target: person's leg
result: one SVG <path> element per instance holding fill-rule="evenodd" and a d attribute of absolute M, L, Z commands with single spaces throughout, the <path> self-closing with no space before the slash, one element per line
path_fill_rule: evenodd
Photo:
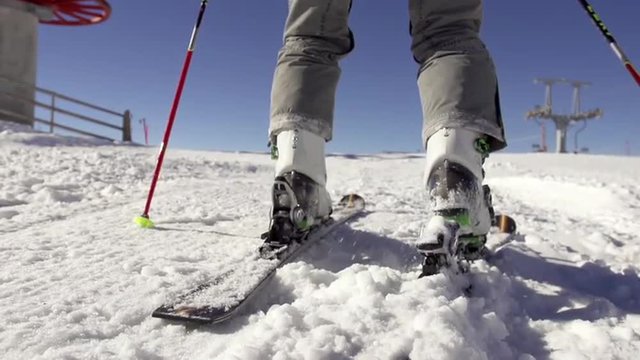
<path fill-rule="evenodd" d="M 354 43 L 352 34 L 348 26 L 348 16 L 352 0 L 289 0 L 289 15 L 286 21 L 283 46 L 279 53 L 272 87 L 269 135 L 273 153 L 277 156 L 273 189 L 273 204 L 271 226 L 266 238 L 267 246 L 278 246 L 304 234 L 313 226 L 331 214 L 331 200 L 326 187 L 325 142 L 331 140 L 336 90 L 340 75 L 339 60 L 353 49 Z"/>
<path fill-rule="evenodd" d="M 433 216 L 423 230 L 418 248 L 426 257 L 422 275 L 429 275 L 438 271 L 442 261 L 441 257 L 450 250 L 460 251 L 468 258 L 476 257 L 483 246 L 493 218 L 488 190 L 482 184 L 484 175 L 482 164 L 489 153 L 506 146 L 499 105 L 496 74 L 493 62 L 478 34 L 482 17 L 482 0 L 410 0 L 410 13 L 413 56 L 419 64 L 418 86 L 423 110 L 423 141 L 426 151 L 425 183 Z M 458 249 L 450 249 L 443 239 L 452 239 L 459 236 Z M 443 224 L 456 224 L 452 227 L 443 227 Z"/>
<path fill-rule="evenodd" d="M 336 90 L 341 72 L 338 61 L 353 49 L 354 43 L 352 34 L 348 26 L 348 17 L 352 0 L 289 0 L 289 13 L 286 23 L 284 37 L 284 44 L 278 55 L 278 59 L 273 81 L 271 100 L 271 119 L 269 134 L 273 142 L 280 131 L 297 129 L 307 131 L 322 137 L 327 141 L 331 140 Z"/>
<path fill-rule="evenodd" d="M 496 74 L 494 64 L 484 44 L 478 36 L 482 19 L 482 0 L 409 0 L 413 57 L 419 64 L 418 86 L 422 103 L 423 115 L 423 145 L 437 131 L 444 128 L 463 128 L 487 135 L 492 150 L 498 150 L 506 146 L 499 105 Z"/>

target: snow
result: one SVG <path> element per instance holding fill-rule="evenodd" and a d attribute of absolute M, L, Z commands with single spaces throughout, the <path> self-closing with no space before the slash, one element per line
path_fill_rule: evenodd
<path fill-rule="evenodd" d="M 487 261 L 473 263 L 473 296 L 465 297 L 457 283 L 441 274 L 419 280 L 414 245 L 427 214 L 425 196 L 421 186 L 423 160 L 420 154 L 336 155 L 328 157 L 329 189 L 334 197 L 356 191 L 366 198 L 371 212 L 340 230 L 293 262 L 280 269 L 265 292 L 240 316 L 218 326 L 185 326 L 149 317 L 160 304 L 229 270 L 254 261 L 260 233 L 267 228 L 273 163 L 266 154 L 209 152 L 169 149 L 151 212 L 157 229 L 140 229 L 131 220 L 142 212 L 158 149 L 43 134 L 0 122 L 0 352 L 3 359 L 566 359 L 633 359 L 640 350 L 640 223 L 640 159 L 627 157 L 543 154 L 493 154 L 485 166 L 497 211 L 513 215 L 521 233 Z M 503 240 L 497 235 L 490 239 L 494 247 Z"/>

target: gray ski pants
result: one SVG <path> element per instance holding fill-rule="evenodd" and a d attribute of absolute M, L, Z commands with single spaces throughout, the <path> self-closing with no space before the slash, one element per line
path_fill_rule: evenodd
<path fill-rule="evenodd" d="M 442 128 L 462 128 L 488 134 L 493 151 L 506 147 L 501 117 L 495 68 L 489 53 L 478 35 L 482 18 L 482 0 L 409 0 L 409 7 L 413 57 L 419 65 L 417 83 L 422 105 L 423 121 L 422 141 L 424 145 L 431 135 Z M 341 71 L 338 62 L 354 48 L 354 37 L 348 26 L 348 18 L 352 0 L 289 0 L 289 12 L 285 27 L 284 44 L 278 55 L 271 95 L 271 118 L 269 132 L 272 141 L 279 132 L 296 128 L 311 131 L 331 141 L 336 91 Z"/>

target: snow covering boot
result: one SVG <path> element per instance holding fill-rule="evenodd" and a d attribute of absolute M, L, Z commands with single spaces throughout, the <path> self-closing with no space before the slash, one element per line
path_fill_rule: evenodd
<path fill-rule="evenodd" d="M 265 241 L 259 250 L 265 258 L 294 241 L 302 241 L 312 228 L 329 219 L 332 211 L 331 199 L 326 189 L 325 139 L 305 130 L 286 130 L 277 135 L 273 151 L 274 156 L 277 157 L 274 182 L 272 190 L 272 210 L 269 230 L 261 236 Z"/>
<path fill-rule="evenodd" d="M 483 160 L 488 156 L 490 148 L 485 135 L 459 128 L 445 128 L 432 135 L 427 142 L 425 179 L 431 210 L 433 215 L 428 223 L 422 228 L 417 248 L 424 257 L 422 277 L 440 272 L 441 267 L 461 265 L 461 260 L 473 261 L 481 257 L 493 217 L 493 212 L 489 187 L 481 185 L 485 174 L 482 168 Z"/>

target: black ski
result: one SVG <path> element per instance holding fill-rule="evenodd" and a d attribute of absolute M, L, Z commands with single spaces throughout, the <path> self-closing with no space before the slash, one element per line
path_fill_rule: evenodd
<path fill-rule="evenodd" d="M 276 273 L 277 269 L 295 258 L 311 245 L 321 240 L 330 234 L 340 226 L 364 214 L 365 203 L 363 197 L 353 194 L 343 197 L 334 210 L 330 219 L 311 231 L 304 240 L 290 244 L 286 249 L 279 250 L 276 258 L 270 260 L 261 258 L 256 260 L 264 263 L 264 271 L 256 275 L 248 287 L 235 293 L 234 284 L 230 284 L 238 274 L 233 270 L 224 273 L 207 283 L 203 284 L 179 297 L 176 301 L 161 306 L 152 313 L 153 317 L 182 322 L 209 324 L 221 323 L 233 317 L 242 311 L 269 281 Z M 225 294 L 226 299 L 220 300 L 216 288 L 224 288 L 233 290 L 230 294 Z M 208 291 L 211 295 L 207 296 Z"/>

